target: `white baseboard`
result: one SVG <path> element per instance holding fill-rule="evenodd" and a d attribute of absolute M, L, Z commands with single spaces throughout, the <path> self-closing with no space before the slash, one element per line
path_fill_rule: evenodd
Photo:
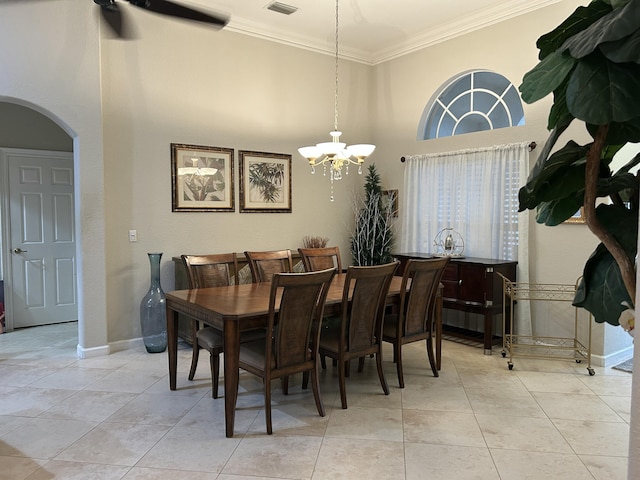
<path fill-rule="evenodd" d="M 614 352 L 605 356 L 597 355 L 592 354 L 591 358 L 592 364 L 597 365 L 603 367 L 611 367 L 617 365 L 622 362 L 634 356 L 634 349 L 633 344 L 616 352 Z"/>
<path fill-rule="evenodd" d="M 113 342 L 103 346 L 88 348 L 84 348 L 78 344 L 77 349 L 77 354 L 78 358 L 83 359 L 97 357 L 107 355 L 113 353 L 130 349 L 136 349 L 144 346 L 142 337 L 140 337 L 137 338 Z"/>
<path fill-rule="evenodd" d="M 111 354 L 109 345 L 107 345 L 96 347 L 89 348 L 85 348 L 78 344 L 77 347 L 77 357 L 81 359 L 92 358 Z"/>

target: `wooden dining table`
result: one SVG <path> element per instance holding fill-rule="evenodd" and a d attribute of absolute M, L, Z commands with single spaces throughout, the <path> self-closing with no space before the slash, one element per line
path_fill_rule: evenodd
<path fill-rule="evenodd" d="M 224 392 L 226 437 L 232 437 L 234 433 L 234 423 L 239 381 L 239 362 L 240 332 L 265 327 L 267 322 L 271 283 L 254 283 L 228 286 L 174 291 L 166 293 L 169 378 L 170 390 L 176 390 L 178 327 L 178 315 L 182 314 L 223 331 L 224 347 Z M 339 312 L 346 274 L 340 273 L 335 276 L 330 286 L 326 301 L 325 314 Z M 399 302 L 402 277 L 393 276 L 386 303 L 393 305 Z M 436 358 L 439 369 L 441 352 L 440 342 L 441 334 L 441 300 L 436 307 Z"/>

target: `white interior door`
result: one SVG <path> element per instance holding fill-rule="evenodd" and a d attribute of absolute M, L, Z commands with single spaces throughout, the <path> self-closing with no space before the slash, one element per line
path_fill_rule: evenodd
<path fill-rule="evenodd" d="M 14 328 L 43 325 L 77 320 L 76 266 L 73 157 L 71 153 L 24 150 L 8 150 L 5 154 L 8 176 L 8 198 L 9 234 L 10 243 L 5 251 L 10 258 L 10 311 Z"/>

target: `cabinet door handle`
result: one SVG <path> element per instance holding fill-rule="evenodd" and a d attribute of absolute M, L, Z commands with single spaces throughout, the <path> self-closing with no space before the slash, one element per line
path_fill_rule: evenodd
<path fill-rule="evenodd" d="M 459 279 L 458 284 L 460 287 L 462 285 L 463 281 L 462 279 Z"/>

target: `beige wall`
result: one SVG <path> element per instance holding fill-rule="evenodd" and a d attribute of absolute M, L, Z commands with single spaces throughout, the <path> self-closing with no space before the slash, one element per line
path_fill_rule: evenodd
<path fill-rule="evenodd" d="M 0 49 L 0 101 L 24 103 L 57 121 L 74 140 L 78 186 L 79 223 L 78 232 L 82 255 L 79 271 L 81 306 L 80 345 L 86 350 L 139 337 L 138 307 L 150 279 L 146 252 L 163 251 L 162 280 L 165 290 L 173 289 L 173 267 L 170 258 L 182 253 L 299 247 L 305 235 L 323 235 L 342 248 L 345 263 L 349 264 L 348 241 L 352 220 L 352 193 L 360 191 L 364 178 L 352 173 L 336 187 L 336 202 L 329 202 L 329 181 L 319 172 L 312 177 L 304 160 L 297 153 L 297 147 L 328 140 L 333 126 L 333 57 L 226 31 L 213 32 L 201 27 L 130 10 L 139 35 L 134 41 L 99 40 L 98 10 L 93 3 L 59 0 L 53 8 L 47 1 L 4 4 L 0 24 L 0 43 L 21 46 L 19 57 L 10 49 Z M 346 61 L 340 61 L 340 128 L 347 143 L 374 142 L 378 147 L 371 159 L 379 167 L 385 188 L 402 188 L 401 155 L 532 140 L 544 144 L 549 100 L 525 107 L 527 126 L 417 143 L 416 130 L 423 108 L 435 89 L 452 76 L 472 68 L 496 70 L 518 85 L 524 73 L 536 64 L 535 39 L 559 23 L 581 2 L 567 1 L 373 67 Z M 171 211 L 170 143 L 174 142 L 235 148 L 236 157 L 236 213 L 175 213 Z M 292 154 L 293 208 L 292 214 L 250 214 L 238 212 L 237 163 L 239 149 Z M 549 228 L 532 224 L 530 241 L 532 281 L 573 282 L 596 242 L 583 225 L 571 225 Z M 129 244 L 127 231 L 137 229 L 139 242 Z M 19 27 L 26 24 L 43 25 L 36 33 Z M 599 343 L 604 345 L 604 328 Z"/>

